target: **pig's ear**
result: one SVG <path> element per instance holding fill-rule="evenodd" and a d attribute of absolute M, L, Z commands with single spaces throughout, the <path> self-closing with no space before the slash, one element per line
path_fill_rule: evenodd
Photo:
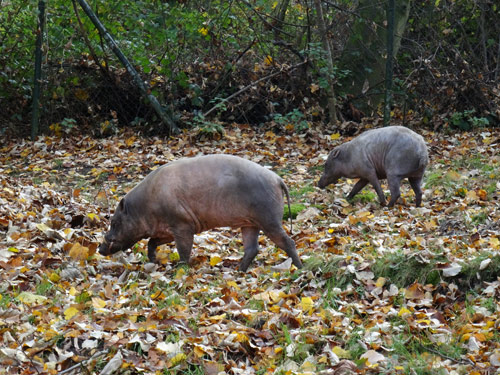
<path fill-rule="evenodd" d="M 125 214 L 127 214 L 127 205 L 124 198 L 120 201 L 118 208 L 119 210 Z"/>
<path fill-rule="evenodd" d="M 340 154 L 340 149 L 337 148 L 333 150 L 331 154 L 331 157 L 334 158 L 338 158 L 338 157 Z"/>

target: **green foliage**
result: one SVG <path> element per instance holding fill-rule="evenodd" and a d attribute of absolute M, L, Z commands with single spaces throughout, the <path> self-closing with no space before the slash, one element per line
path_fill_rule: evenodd
<path fill-rule="evenodd" d="M 490 123 L 488 119 L 484 117 L 477 117 L 472 115 L 476 112 L 473 108 L 472 110 L 465 110 L 462 112 L 454 112 L 448 120 L 451 128 L 462 130 L 467 131 L 465 130 L 470 130 L 476 128 L 487 127 Z"/>
<path fill-rule="evenodd" d="M 295 131 L 299 133 L 304 131 L 309 128 L 309 123 L 305 120 L 305 116 L 299 109 L 295 108 L 292 112 L 290 112 L 284 116 L 280 114 L 275 114 L 272 119 L 277 123 L 284 127 L 288 125 L 293 125 Z"/>
<path fill-rule="evenodd" d="M 199 135 L 203 135 L 207 136 L 211 138 L 216 137 L 222 137 L 224 134 L 224 129 L 222 125 L 218 123 L 206 120 L 202 114 L 197 114 L 189 123 L 196 131 Z"/>

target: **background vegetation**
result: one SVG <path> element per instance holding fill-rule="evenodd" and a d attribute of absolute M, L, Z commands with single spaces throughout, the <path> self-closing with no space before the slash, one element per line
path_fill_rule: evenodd
<path fill-rule="evenodd" d="M 328 81 L 336 82 L 335 90 L 339 119 L 359 121 L 380 112 L 379 96 L 384 76 L 369 81 L 362 76 L 375 69 L 366 56 L 384 58 L 384 51 L 374 45 L 384 44 L 384 2 L 374 4 L 361 1 L 323 1 L 322 5 L 333 62 L 331 69 L 321 41 L 314 4 L 309 1 L 238 0 L 234 1 L 108 1 L 94 0 L 90 5 L 152 88 L 154 93 L 183 126 L 196 126 L 213 131 L 228 121 L 255 125 L 275 121 L 276 125 L 292 123 L 300 132 L 312 121 L 329 121 L 325 110 Z M 401 46 L 396 57 L 394 111 L 395 121 L 423 123 L 436 129 L 445 126 L 464 128 L 498 125 L 498 87 L 500 43 L 499 9 L 495 3 L 466 0 L 442 1 L 412 1 L 399 37 Z M 77 129 L 99 134 L 111 133 L 118 126 L 135 126 L 147 131 L 162 132 L 153 111 L 141 101 L 139 91 L 83 12 L 76 13 L 68 1 L 54 0 L 48 2 L 43 55 L 43 92 L 41 114 L 42 130 L 46 132 L 69 132 Z M 0 1 L 0 99 L 3 107 L 0 116 L 0 131 L 26 134 L 31 112 L 37 6 L 35 0 Z M 352 91 L 349 83 L 356 79 L 366 83 L 363 88 Z M 356 69 L 356 55 L 361 61 L 363 73 Z M 222 101 L 244 88 L 248 88 L 228 101 Z M 217 106 L 206 118 L 203 114 Z"/>

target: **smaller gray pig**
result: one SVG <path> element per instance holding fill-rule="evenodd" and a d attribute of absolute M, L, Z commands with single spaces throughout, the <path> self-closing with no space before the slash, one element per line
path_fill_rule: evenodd
<path fill-rule="evenodd" d="M 287 195 L 289 211 L 290 206 L 288 189 L 281 178 L 271 171 L 251 161 L 231 155 L 208 155 L 178 160 L 165 165 L 152 172 L 121 200 L 111 220 L 111 227 L 99 249 L 100 254 L 107 255 L 129 248 L 142 238 L 149 238 L 148 247 L 148 257 L 151 262 L 155 262 L 156 246 L 175 241 L 181 261 L 189 263 L 194 234 L 218 227 L 241 228 L 243 240 L 244 254 L 239 269 L 245 272 L 258 252 L 258 237 L 260 229 L 279 247 L 285 251 L 296 267 L 301 268 L 302 264 L 297 253 L 294 241 L 287 235 L 282 226 L 283 210 L 283 193 Z"/>
<path fill-rule="evenodd" d="M 423 175 L 429 160 L 426 144 L 421 136 L 409 129 L 401 126 L 391 126 L 367 131 L 352 140 L 334 148 L 328 157 L 325 165 L 324 172 L 319 181 L 318 186 L 323 189 L 328 185 L 336 182 L 340 177 L 359 178 L 347 198 L 352 199 L 363 187 L 369 183 L 373 185 L 379 198 L 380 203 L 384 206 L 386 202 L 379 180 L 387 178 L 391 196 L 388 206 L 392 207 L 400 196 L 400 183 L 403 178 L 407 178 L 416 196 L 416 207 L 420 206 L 422 197 L 421 184 Z"/>

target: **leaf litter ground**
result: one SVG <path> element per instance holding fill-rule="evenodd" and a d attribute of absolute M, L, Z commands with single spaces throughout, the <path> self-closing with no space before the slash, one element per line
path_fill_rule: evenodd
<path fill-rule="evenodd" d="M 128 132 L 108 139 L 40 137 L 35 143 L 19 141 L 4 144 L 0 150 L 0 363 L 0 374 L 225 374 L 466 374 L 489 374 L 498 372 L 500 364 L 499 302 L 500 276 L 500 131 L 485 131 L 447 135 L 423 132 L 430 149 L 431 163 L 425 175 L 423 208 L 415 208 L 413 192 L 404 184 L 400 201 L 394 209 L 381 208 L 371 188 L 366 188 L 350 203 L 344 199 L 354 182 L 345 179 L 323 192 L 315 187 L 329 149 L 349 138 L 314 130 L 299 136 L 285 132 L 256 132 L 245 126 L 233 126 L 218 140 L 198 139 L 188 132 L 175 139 L 145 138 Z M 291 192 L 294 210 L 293 237 L 306 268 L 298 271 L 266 237 L 260 236 L 261 251 L 246 275 L 236 270 L 242 255 L 240 232 L 226 228 L 196 235 L 191 268 L 180 264 L 174 246 L 161 246 L 158 251 L 159 266 L 147 262 L 145 240 L 130 251 L 106 258 L 96 252 L 118 200 L 151 170 L 173 159 L 217 152 L 236 154 L 269 167 L 284 178 Z"/>

